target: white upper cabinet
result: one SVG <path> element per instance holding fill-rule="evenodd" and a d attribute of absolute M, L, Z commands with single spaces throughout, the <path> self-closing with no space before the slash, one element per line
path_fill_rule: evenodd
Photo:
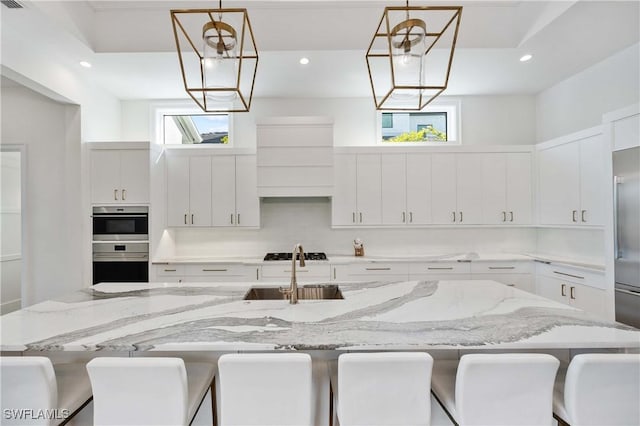
<path fill-rule="evenodd" d="M 211 157 L 212 179 L 212 222 L 213 226 L 235 226 L 237 223 L 236 210 L 236 171 L 235 156 L 215 156 Z"/>
<path fill-rule="evenodd" d="M 212 197 L 211 186 L 211 164 L 210 157 L 204 156 L 167 156 L 167 223 L 169 227 L 206 226 L 211 226 L 211 201 Z"/>
<path fill-rule="evenodd" d="M 482 206 L 483 224 L 531 224 L 532 215 L 531 153 L 492 153 L 482 155 L 482 177 L 483 183 Z"/>
<path fill-rule="evenodd" d="M 419 153 L 411 153 L 407 154 L 390 154 L 381 156 L 382 184 L 382 224 L 387 225 L 412 225 L 429 224 L 431 220 L 431 159 L 429 154 Z"/>
<path fill-rule="evenodd" d="M 91 171 L 91 201 L 95 204 L 114 204 L 149 203 L 149 176 L 150 162 L 148 149 L 92 149 L 90 153 Z"/>
<path fill-rule="evenodd" d="M 482 154 L 432 154 L 432 210 L 433 224 L 482 224 Z"/>
<path fill-rule="evenodd" d="M 595 134 L 581 139 L 543 149 L 539 153 L 538 169 L 539 183 L 539 201 L 540 223 L 546 225 L 603 225 L 604 185 L 605 181 L 604 170 L 604 154 L 601 134 Z"/>
<path fill-rule="evenodd" d="M 245 227 L 260 227 L 260 204 L 257 189 L 257 178 L 256 155 L 239 155 L 235 157 L 235 198 L 236 226 Z"/>
<path fill-rule="evenodd" d="M 382 221 L 381 180 L 381 156 L 377 154 L 339 154 L 335 156 L 334 171 L 334 193 L 332 201 L 332 220 L 334 226 L 373 225 L 380 225 Z"/>

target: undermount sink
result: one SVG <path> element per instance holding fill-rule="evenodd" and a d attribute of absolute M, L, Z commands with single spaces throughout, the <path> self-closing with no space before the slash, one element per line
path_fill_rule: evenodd
<path fill-rule="evenodd" d="M 298 300 L 329 300 L 344 299 L 340 288 L 336 285 L 307 285 L 297 288 Z M 281 292 L 279 287 L 251 287 L 244 297 L 244 300 L 289 300 L 291 295 Z"/>

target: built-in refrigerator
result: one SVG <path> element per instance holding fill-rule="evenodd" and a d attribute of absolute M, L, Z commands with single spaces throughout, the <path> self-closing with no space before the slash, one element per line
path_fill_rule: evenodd
<path fill-rule="evenodd" d="M 640 147 L 636 147 L 613 152 L 614 193 L 614 224 L 615 288 L 615 298 L 616 320 L 620 322 L 640 328 Z"/>

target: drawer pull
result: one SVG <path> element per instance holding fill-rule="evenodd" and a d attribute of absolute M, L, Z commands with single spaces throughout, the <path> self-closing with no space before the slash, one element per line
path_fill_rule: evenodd
<path fill-rule="evenodd" d="M 571 286 L 573 287 L 570 287 L 570 298 L 574 300 L 575 300 L 575 287 Z"/>
<path fill-rule="evenodd" d="M 336 269 L 334 266 L 333 271 L 333 278 L 335 281 L 336 277 Z"/>
<path fill-rule="evenodd" d="M 511 283 L 507 284 L 506 285 L 510 287 L 515 287 L 515 284 Z"/>
<path fill-rule="evenodd" d="M 552 271 L 556 274 L 570 277 L 580 279 L 584 279 L 584 277 L 571 274 L 561 272 L 557 271 Z"/>
<path fill-rule="evenodd" d="M 174 269 L 164 269 L 164 272 L 175 272 L 178 270 Z"/>
<path fill-rule="evenodd" d="M 431 270 L 453 270 L 453 267 L 429 267 L 426 269 Z"/>
<path fill-rule="evenodd" d="M 566 284 L 562 284 L 561 287 L 561 296 L 566 296 Z"/>
<path fill-rule="evenodd" d="M 227 272 L 227 269 L 202 269 L 203 272 Z"/>
<path fill-rule="evenodd" d="M 385 267 L 387 268 L 366 268 L 366 270 L 371 271 L 388 271 L 392 269 L 389 267 Z"/>
<path fill-rule="evenodd" d="M 491 267 L 491 266 L 487 269 L 494 270 L 511 270 L 516 268 L 512 266 L 496 267 Z"/>
<path fill-rule="evenodd" d="M 300 269 L 296 269 L 296 273 L 301 272 L 309 272 L 309 270 Z M 291 273 L 293 271 L 291 270 L 284 270 L 283 272 L 287 273 Z"/>

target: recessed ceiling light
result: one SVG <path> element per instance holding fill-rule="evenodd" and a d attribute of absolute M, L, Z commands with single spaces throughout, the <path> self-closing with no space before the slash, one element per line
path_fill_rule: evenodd
<path fill-rule="evenodd" d="M 87 68 L 91 68 L 92 66 L 92 64 L 86 61 L 81 61 L 79 64 L 83 67 Z"/>
<path fill-rule="evenodd" d="M 309 63 L 309 59 L 306 57 L 302 57 L 299 61 L 299 63 L 303 65 L 307 65 Z"/>
<path fill-rule="evenodd" d="M 530 54 L 524 54 L 520 59 L 521 62 L 526 62 L 532 59 L 533 56 Z"/>

